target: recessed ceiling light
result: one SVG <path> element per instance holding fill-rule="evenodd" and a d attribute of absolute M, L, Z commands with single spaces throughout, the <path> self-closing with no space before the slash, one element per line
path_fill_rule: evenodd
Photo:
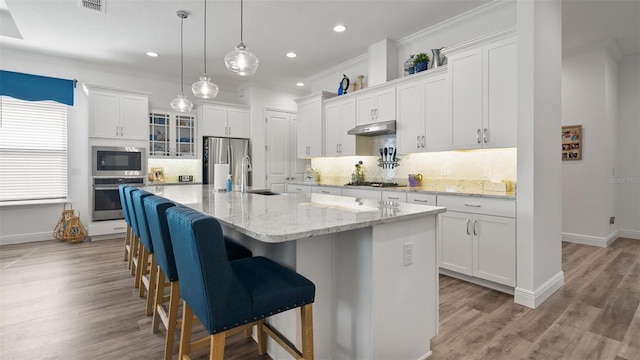
<path fill-rule="evenodd" d="M 146 55 L 150 57 L 158 57 L 158 54 L 154 52 L 147 52 Z"/>
<path fill-rule="evenodd" d="M 294 58 L 297 57 L 297 54 L 293 52 L 289 52 L 285 55 L 290 58 Z"/>
<path fill-rule="evenodd" d="M 338 25 L 334 26 L 333 30 L 336 32 L 344 32 L 346 29 L 347 28 L 343 25 Z"/>
<path fill-rule="evenodd" d="M 303 82 L 299 82 L 295 84 L 299 87 L 303 87 L 305 84 Z"/>

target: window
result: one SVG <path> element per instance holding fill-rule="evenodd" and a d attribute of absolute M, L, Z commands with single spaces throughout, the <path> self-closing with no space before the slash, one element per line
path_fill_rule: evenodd
<path fill-rule="evenodd" d="M 67 195 L 67 105 L 52 101 L 24 101 L 5 96 L 1 96 L 0 101 L 0 202 L 5 204 L 16 201 L 33 200 L 66 199 Z"/>

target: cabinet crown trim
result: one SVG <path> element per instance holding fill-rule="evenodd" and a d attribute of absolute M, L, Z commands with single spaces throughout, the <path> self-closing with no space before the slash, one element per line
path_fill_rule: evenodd
<path fill-rule="evenodd" d="M 83 89 L 86 95 L 88 95 L 88 92 L 98 90 L 114 92 L 132 94 L 145 96 L 149 97 L 152 93 L 150 92 L 138 90 L 123 89 L 105 86 L 83 83 Z"/>
<path fill-rule="evenodd" d="M 451 54 L 486 44 L 495 41 L 508 38 L 517 35 L 517 30 L 514 26 L 503 30 L 495 32 L 463 42 L 446 48 L 442 50 L 442 53 L 447 56 Z"/>

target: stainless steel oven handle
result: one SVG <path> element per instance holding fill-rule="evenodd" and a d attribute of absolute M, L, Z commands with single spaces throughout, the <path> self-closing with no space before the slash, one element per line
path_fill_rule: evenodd
<path fill-rule="evenodd" d="M 93 186 L 94 190 L 118 190 L 118 186 Z"/>

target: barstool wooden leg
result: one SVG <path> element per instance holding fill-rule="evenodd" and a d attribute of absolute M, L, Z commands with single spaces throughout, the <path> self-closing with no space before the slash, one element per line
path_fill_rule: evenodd
<path fill-rule="evenodd" d="M 223 333 L 218 333 L 210 336 L 210 360 L 224 360 L 224 350 L 225 346 L 226 332 L 221 332 Z"/>
<path fill-rule="evenodd" d="M 183 299 L 183 314 L 181 335 L 180 339 L 179 354 L 179 360 L 185 359 L 185 355 L 189 357 L 191 346 L 192 325 L 193 325 L 194 314 L 192 310 L 187 303 Z"/>
<path fill-rule="evenodd" d="M 169 309 L 166 339 L 165 342 L 165 360 L 171 360 L 173 352 L 173 345 L 176 331 L 179 327 L 183 329 L 180 331 L 185 331 L 184 330 L 178 320 L 178 309 L 180 296 L 179 287 L 179 281 L 171 282 L 171 290 L 169 304 Z"/>
<path fill-rule="evenodd" d="M 124 256 L 124 261 L 128 261 L 129 256 L 131 247 L 130 245 L 131 243 L 131 228 L 127 224 L 125 237 Z"/>
<path fill-rule="evenodd" d="M 138 241 L 138 250 L 137 263 L 135 275 L 135 287 L 140 289 L 139 292 L 139 297 L 143 298 L 144 294 L 144 287 L 141 282 L 142 276 L 146 273 L 146 269 L 148 266 L 148 252 L 144 247 L 141 241 Z"/>
<path fill-rule="evenodd" d="M 137 260 L 138 248 L 139 240 L 135 234 L 132 229 L 131 244 L 131 249 L 129 257 L 129 266 L 130 274 L 135 277 L 135 274 L 137 266 Z"/>
<path fill-rule="evenodd" d="M 163 304 L 164 294 L 164 285 L 166 278 L 164 273 L 159 267 L 157 270 L 156 285 L 156 289 L 154 299 L 154 306 L 152 324 L 152 332 L 154 333 L 158 331 L 161 320 L 161 313 Z"/>
<path fill-rule="evenodd" d="M 257 321 L 257 327 L 258 346 L 259 354 L 263 356 L 266 352 L 267 345 L 266 340 L 266 333 L 264 329 L 264 325 L 265 321 L 264 319 Z"/>
<path fill-rule="evenodd" d="M 313 331 L 313 319 L 312 304 L 308 304 L 301 307 L 301 315 L 302 337 L 302 355 L 305 360 L 314 360 Z"/>
<path fill-rule="evenodd" d="M 155 258 L 156 257 L 151 253 L 151 264 L 149 272 L 147 284 L 142 284 L 148 286 L 147 292 L 146 309 L 146 315 L 149 316 L 153 314 L 154 304 L 154 299 L 156 284 L 156 279 L 158 271 L 158 267 Z"/>

